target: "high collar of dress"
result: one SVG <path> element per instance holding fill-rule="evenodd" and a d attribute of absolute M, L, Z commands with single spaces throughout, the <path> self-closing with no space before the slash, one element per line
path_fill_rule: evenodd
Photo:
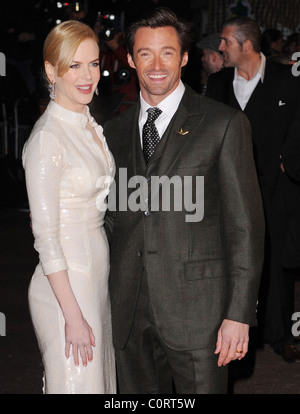
<path fill-rule="evenodd" d="M 97 124 L 94 119 L 91 115 L 88 106 L 86 106 L 86 114 L 79 112 L 72 111 L 68 109 L 67 109 L 53 101 L 50 101 L 48 105 L 47 110 L 56 117 L 65 122 L 82 127 L 82 128 L 86 128 L 88 121 L 93 127 L 97 126 Z"/>

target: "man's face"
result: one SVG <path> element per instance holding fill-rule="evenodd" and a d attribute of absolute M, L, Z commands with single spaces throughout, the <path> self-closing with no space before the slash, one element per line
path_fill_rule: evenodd
<path fill-rule="evenodd" d="M 243 58 L 243 46 L 240 45 L 234 36 L 234 34 L 237 29 L 235 26 L 228 26 L 223 29 L 221 36 L 221 42 L 219 48 L 220 51 L 223 52 L 224 62 L 224 67 L 235 67 L 239 66 Z"/>
<path fill-rule="evenodd" d="M 177 88 L 181 77 L 181 68 L 187 64 L 188 58 L 187 51 L 181 57 L 181 48 L 176 30 L 173 27 L 167 26 L 159 28 L 139 28 L 136 33 L 133 51 L 133 56 L 128 55 L 128 61 L 131 67 L 136 69 L 139 80 L 142 95 L 146 102 L 153 106 L 157 105 L 165 98 Z"/>
<path fill-rule="evenodd" d="M 223 56 L 217 52 L 214 51 L 210 49 L 204 48 L 202 52 L 202 60 L 203 68 L 207 75 L 218 72 L 222 68 L 223 62 Z"/>

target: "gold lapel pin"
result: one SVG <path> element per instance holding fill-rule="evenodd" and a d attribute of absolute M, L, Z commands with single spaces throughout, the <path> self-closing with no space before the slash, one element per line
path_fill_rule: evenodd
<path fill-rule="evenodd" d="M 188 131 L 183 131 L 182 127 L 179 131 L 176 132 L 179 133 L 181 135 L 186 135 L 190 132 Z"/>

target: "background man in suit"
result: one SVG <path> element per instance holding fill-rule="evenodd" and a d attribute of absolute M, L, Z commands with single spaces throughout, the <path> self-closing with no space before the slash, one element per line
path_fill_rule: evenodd
<path fill-rule="evenodd" d="M 262 195 L 267 226 L 265 271 L 263 275 L 258 316 L 263 330 L 263 339 L 273 347 L 276 352 L 280 353 L 285 361 L 290 362 L 300 359 L 300 353 L 294 345 L 295 339 L 292 335 L 291 329 L 294 300 L 294 278 L 284 267 L 292 265 L 290 248 L 291 244 L 287 242 L 292 223 L 300 210 L 300 196 L 299 189 L 280 168 L 282 148 L 290 129 L 299 134 L 293 126 L 297 119 L 297 113 L 300 107 L 300 89 L 299 78 L 292 76 L 291 66 L 269 61 L 261 52 L 261 34 L 259 24 L 246 16 L 226 21 L 222 30 L 220 49 L 223 53 L 225 70 L 209 77 L 206 95 L 245 112 L 251 124 L 256 165 Z"/>
<path fill-rule="evenodd" d="M 137 195 L 131 184 L 125 189 L 122 176 L 117 183 L 117 208 L 108 212 L 107 227 L 111 250 L 110 286 L 114 342 L 120 393 L 171 393 L 173 379 L 177 393 L 225 393 L 227 389 L 227 365 L 230 361 L 243 358 L 247 352 L 249 325 L 256 323 L 256 302 L 262 264 L 264 231 L 262 207 L 252 154 L 251 136 L 248 121 L 242 113 L 197 94 L 181 82 L 181 68 L 187 63 L 189 39 L 188 25 L 182 22 L 169 10 L 160 8 L 132 25 L 128 33 L 129 64 L 136 69 L 141 89 L 140 100 L 135 107 L 106 124 L 105 134 L 116 161 L 117 171 L 126 171 L 127 178 L 132 183 L 133 177 L 143 177 L 148 184 L 146 196 L 143 190 L 140 194 L 146 207 L 137 211 L 124 207 L 123 196 L 128 190 L 128 200 Z M 178 209 L 171 203 L 170 211 L 164 211 L 161 200 L 167 190 L 162 184 L 159 189 L 152 185 L 157 177 L 166 177 L 170 180 L 176 176 L 182 183 L 188 177 L 193 179 L 189 186 L 183 186 L 182 196 L 175 200 L 175 185 L 169 187 L 170 198 L 175 204 L 190 194 L 195 202 L 200 185 L 197 178 L 204 177 L 204 217 L 189 217 L 189 208 Z M 157 107 L 162 111 L 155 124 L 160 140 L 148 162 L 143 154 L 147 141 L 143 141 L 143 125 L 147 119 L 147 110 Z M 159 196 L 159 210 L 150 203 Z"/>

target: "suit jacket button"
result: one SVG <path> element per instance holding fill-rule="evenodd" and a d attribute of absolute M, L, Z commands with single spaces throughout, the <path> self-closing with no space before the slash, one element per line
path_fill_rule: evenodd
<path fill-rule="evenodd" d="M 150 216 L 151 214 L 149 210 L 148 210 L 144 212 L 145 216 Z"/>
<path fill-rule="evenodd" d="M 142 255 L 142 251 L 140 249 L 137 254 L 140 258 Z"/>

